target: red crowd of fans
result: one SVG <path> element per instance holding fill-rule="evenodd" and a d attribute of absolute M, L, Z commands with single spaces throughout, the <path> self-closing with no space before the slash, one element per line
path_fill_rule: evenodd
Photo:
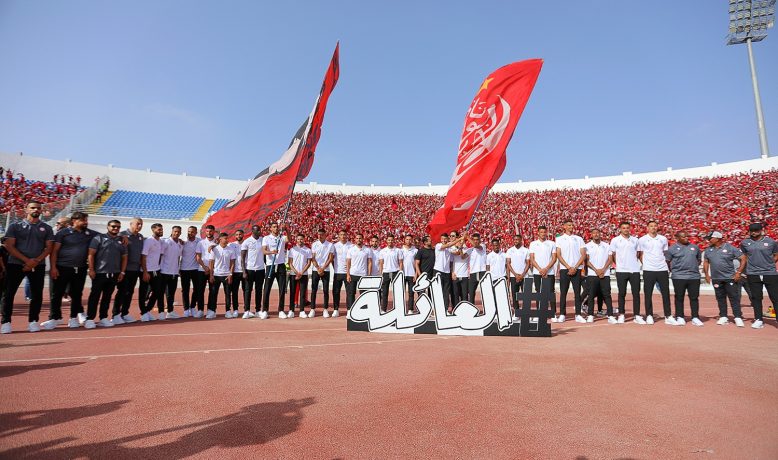
<path fill-rule="evenodd" d="M 6 213 L 13 209 L 23 210 L 28 201 L 37 200 L 44 204 L 68 199 L 79 192 L 82 188 L 80 184 L 82 179 L 78 176 L 53 175 L 53 182 L 31 181 L 26 179 L 23 173 L 13 171 L 7 168 L 0 167 L 0 213 Z"/>
<path fill-rule="evenodd" d="M 526 238 L 535 239 L 537 225 L 547 225 L 552 235 L 558 231 L 564 218 L 572 219 L 581 235 L 587 240 L 591 229 L 598 228 L 606 235 L 615 236 L 620 221 L 632 222 L 635 236 L 642 235 L 649 220 L 657 220 L 661 232 L 673 241 L 675 232 L 683 229 L 689 232 L 693 243 L 704 244 L 703 236 L 714 229 L 722 232 L 727 240 L 736 243 L 747 236 L 747 225 L 752 222 L 763 222 L 771 235 L 778 222 L 778 171 L 744 173 L 736 175 L 584 189 L 502 193 L 490 193 L 480 207 L 471 230 L 480 232 L 484 236 L 501 238 L 507 247 L 517 229 Z M 383 241 L 386 235 L 423 235 L 430 218 L 442 204 L 444 197 L 439 195 L 376 195 L 312 194 L 305 192 L 294 195 L 287 223 L 290 230 L 314 237 L 317 229 L 323 227 L 333 236 L 341 229 L 363 233 L 366 237 L 375 234 Z M 279 220 L 280 211 L 271 216 L 271 220 Z"/>

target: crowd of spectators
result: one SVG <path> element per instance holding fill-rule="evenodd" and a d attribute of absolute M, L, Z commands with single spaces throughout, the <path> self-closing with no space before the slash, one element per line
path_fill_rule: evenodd
<path fill-rule="evenodd" d="M 635 236 L 644 234 L 648 220 L 657 220 L 662 233 L 672 241 L 676 231 L 687 230 L 693 243 L 704 245 L 704 235 L 714 229 L 724 233 L 725 239 L 736 244 L 747 237 L 747 226 L 752 222 L 764 223 L 768 233 L 773 234 L 778 223 L 778 170 L 763 172 L 747 173 L 709 178 L 701 178 L 584 189 L 562 189 L 549 191 L 490 193 L 479 208 L 471 231 L 477 231 L 488 238 L 500 237 L 506 246 L 512 243 L 512 236 L 517 230 L 529 241 L 536 238 L 537 225 L 547 225 L 551 235 L 558 233 L 563 219 L 571 218 L 578 231 L 587 241 L 591 229 L 600 229 L 604 235 L 614 236 L 620 221 L 632 222 Z M 385 235 L 424 234 L 427 223 L 445 199 L 439 195 L 349 195 L 334 193 L 316 194 L 295 192 L 288 219 L 288 227 L 292 231 L 314 236 L 317 229 L 323 227 L 334 237 L 339 229 L 379 236 L 383 242 Z M 280 210 L 270 218 L 276 220 L 280 218 Z"/>
<path fill-rule="evenodd" d="M 6 213 L 12 210 L 23 210 L 27 202 L 35 200 L 44 204 L 68 200 L 72 196 L 82 191 L 80 176 L 55 174 L 51 182 L 35 181 L 27 180 L 23 173 L 0 166 L 0 213 Z"/>

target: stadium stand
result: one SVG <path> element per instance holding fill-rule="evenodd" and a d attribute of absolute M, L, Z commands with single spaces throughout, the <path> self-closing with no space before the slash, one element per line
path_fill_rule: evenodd
<path fill-rule="evenodd" d="M 147 218 L 189 219 L 193 216 L 205 199 L 204 197 L 184 196 L 137 192 L 122 190 L 118 190 L 113 192 L 103 205 L 99 208 L 98 213 L 105 215 L 124 216 L 135 216 Z"/>
<path fill-rule="evenodd" d="M 26 179 L 22 172 L 15 171 L 0 165 L 0 214 L 7 213 L 12 210 L 23 210 L 27 202 L 31 200 L 36 200 L 44 204 L 66 201 L 84 189 L 80 184 L 80 177 L 66 176 L 58 174 L 53 176 L 54 181 L 35 181 Z"/>

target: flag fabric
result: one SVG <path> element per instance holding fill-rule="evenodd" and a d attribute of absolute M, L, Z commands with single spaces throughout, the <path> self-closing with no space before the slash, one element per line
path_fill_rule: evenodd
<path fill-rule="evenodd" d="M 261 222 L 290 199 L 296 182 L 301 181 L 308 175 L 313 164 L 315 151 L 320 135 L 328 99 L 338 80 L 339 74 L 339 43 L 335 49 L 318 97 L 311 113 L 295 134 L 288 148 L 277 161 L 259 173 L 248 183 L 247 187 L 221 209 L 208 218 L 205 225 L 213 225 L 218 231 L 232 234 L 235 230 L 248 228 L 252 224 Z"/>
<path fill-rule="evenodd" d="M 427 231 L 435 242 L 442 233 L 464 227 L 472 216 L 479 200 L 497 181 L 505 168 L 506 160 L 505 151 L 536 82 L 543 63 L 542 59 L 532 59 L 506 65 L 490 74 L 483 82 L 466 115 L 456 165 L 444 203 L 437 211 L 427 226 Z"/>

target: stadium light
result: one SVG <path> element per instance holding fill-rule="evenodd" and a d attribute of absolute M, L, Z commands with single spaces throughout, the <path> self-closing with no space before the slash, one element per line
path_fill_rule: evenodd
<path fill-rule="evenodd" d="M 775 8 L 776 0 L 729 0 L 729 34 L 727 38 L 727 45 L 732 45 L 746 43 L 747 45 L 754 95 L 760 143 L 761 158 L 769 158 L 769 151 L 761 102 L 752 48 L 752 43 L 764 40 L 767 36 L 767 30 L 775 25 Z"/>

